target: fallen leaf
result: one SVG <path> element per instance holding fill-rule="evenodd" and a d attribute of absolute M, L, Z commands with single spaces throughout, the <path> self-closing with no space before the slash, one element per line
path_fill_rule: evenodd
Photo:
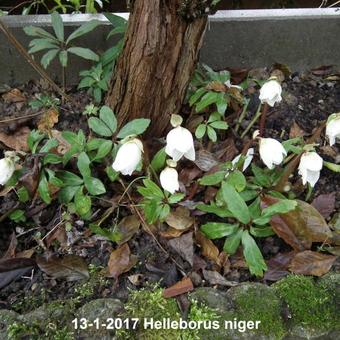
<path fill-rule="evenodd" d="M 226 280 L 223 276 L 216 271 L 213 271 L 203 270 L 203 275 L 206 280 L 212 285 L 219 285 L 224 286 L 231 287 L 239 285 L 239 283 L 238 282 L 230 281 Z"/>
<path fill-rule="evenodd" d="M 218 249 L 212 241 L 204 236 L 202 232 L 197 231 L 195 234 L 195 239 L 197 243 L 201 248 L 202 255 L 208 258 L 214 262 L 217 263 L 219 262 L 219 251 Z"/>
<path fill-rule="evenodd" d="M 55 108 L 50 108 L 41 116 L 37 124 L 38 130 L 51 134 L 51 130 L 58 121 L 59 113 Z"/>
<path fill-rule="evenodd" d="M 331 74 L 333 67 L 332 65 L 326 65 L 319 67 L 312 70 L 311 71 L 313 75 L 319 76 L 323 76 Z"/>
<path fill-rule="evenodd" d="M 40 269 L 48 275 L 56 279 L 65 279 L 68 281 L 74 281 L 84 279 L 89 279 L 89 274 L 87 264 L 83 258 L 75 255 L 66 255 L 68 256 L 61 257 L 51 256 L 53 257 L 46 258 L 42 256 L 37 258 L 37 263 Z"/>
<path fill-rule="evenodd" d="M 163 237 L 169 239 L 176 238 L 180 236 L 187 231 L 188 231 L 188 229 L 180 230 L 170 227 L 169 227 L 165 230 L 159 231 L 159 234 Z"/>
<path fill-rule="evenodd" d="M 215 143 L 213 147 L 213 153 L 218 160 L 222 162 L 225 161 L 229 161 L 233 159 L 238 153 L 238 151 L 235 145 L 235 143 L 234 138 L 227 138 L 227 139 L 220 143 Z"/>
<path fill-rule="evenodd" d="M 3 255 L 2 260 L 4 259 L 13 258 L 15 257 L 17 244 L 18 243 L 17 240 L 15 232 L 14 231 L 11 235 L 10 242 L 7 250 L 5 254 Z"/>
<path fill-rule="evenodd" d="M 13 134 L 7 134 L 3 132 L 0 132 L 0 141 L 8 147 L 16 151 L 22 151 L 26 152 L 30 150 L 27 143 L 27 139 L 31 131 L 30 130 L 27 126 L 23 126 L 25 127 L 22 127 Z"/>
<path fill-rule="evenodd" d="M 53 231 L 54 232 L 49 233 L 45 240 L 46 247 L 49 248 L 54 241 L 58 241 L 61 246 L 64 247 L 67 245 L 67 236 L 66 231 L 64 225 L 60 225 L 60 226 Z"/>
<path fill-rule="evenodd" d="M 290 129 L 289 136 L 290 139 L 300 137 L 306 136 L 304 135 L 306 134 L 304 130 L 300 128 L 300 126 L 294 121 Z"/>
<path fill-rule="evenodd" d="M 317 209 L 320 214 L 325 218 L 328 219 L 335 209 L 335 204 L 336 200 L 335 196 L 335 192 L 334 192 L 326 194 L 322 194 L 316 197 L 311 204 L 316 209 Z"/>
<path fill-rule="evenodd" d="M 308 250 L 306 250 L 295 255 L 291 262 L 289 267 L 290 271 L 296 274 L 306 275 L 321 276 L 327 273 L 331 268 L 333 264 L 337 257 L 332 255 L 328 255 Z"/>
<path fill-rule="evenodd" d="M 193 166 L 195 167 L 187 167 L 182 169 L 179 174 L 179 179 L 185 186 L 189 186 L 196 178 L 202 177 L 202 170 L 198 169 L 200 168 Z"/>
<path fill-rule="evenodd" d="M 177 207 L 175 211 L 170 212 L 165 219 L 165 222 L 171 227 L 178 230 L 186 230 L 190 228 L 194 223 L 194 218 L 190 216 L 190 212 L 187 208 L 180 206 L 178 207 Z"/>
<path fill-rule="evenodd" d="M 291 261 L 294 256 L 295 256 L 296 252 L 292 250 L 292 252 L 283 253 L 279 253 L 268 261 L 266 262 L 267 264 L 268 270 L 265 272 L 264 277 L 265 280 L 271 281 L 275 282 L 288 275 L 289 273 L 288 268 Z"/>
<path fill-rule="evenodd" d="M 3 98 L 5 102 L 10 103 L 16 103 L 25 102 L 26 100 L 26 98 L 19 89 L 15 88 L 2 95 L 2 99 Z"/>
<path fill-rule="evenodd" d="M 34 156 L 28 159 L 26 159 L 26 163 L 28 163 L 26 168 L 26 172 L 19 178 L 19 182 L 26 188 L 30 195 L 30 198 L 34 196 L 38 186 L 39 176 L 40 172 L 39 159 L 37 155 Z"/>
<path fill-rule="evenodd" d="M 142 284 L 144 277 L 144 275 L 142 274 L 136 274 L 128 276 L 128 280 L 134 285 L 136 286 L 140 286 Z"/>
<path fill-rule="evenodd" d="M 31 258 L 35 252 L 35 249 L 34 248 L 30 248 L 32 249 L 25 250 L 17 253 L 16 256 L 18 258 Z"/>
<path fill-rule="evenodd" d="M 215 156 L 210 152 L 206 150 L 202 149 L 198 151 L 196 158 L 194 162 L 197 167 L 201 170 L 205 172 L 206 172 L 210 170 L 215 166 L 219 163 L 218 162 Z"/>
<path fill-rule="evenodd" d="M 0 289 L 4 287 L 13 281 L 17 280 L 17 279 L 31 271 L 35 266 L 36 264 L 34 260 L 25 258 L 12 258 L 8 259 L 0 260 Z"/>
<path fill-rule="evenodd" d="M 168 241 L 170 246 L 185 260 L 192 266 L 193 266 L 194 249 L 193 240 L 193 232 L 189 232 L 177 238 L 172 239 Z"/>
<path fill-rule="evenodd" d="M 51 130 L 51 136 L 57 140 L 59 144 L 57 148 L 57 153 L 61 155 L 63 155 L 71 148 L 71 144 L 68 143 L 62 136 L 61 132 L 57 130 Z"/>
<path fill-rule="evenodd" d="M 124 243 L 124 244 L 116 249 L 111 253 L 110 258 L 108 264 L 108 275 L 106 276 L 116 279 L 123 273 L 128 272 L 137 262 L 137 256 L 131 254 L 130 249 L 127 243 Z"/>
<path fill-rule="evenodd" d="M 163 292 L 163 297 L 165 298 L 169 298 L 173 297 L 192 291 L 194 288 L 193 284 L 190 278 L 188 277 L 183 278 L 183 279 L 172 286 L 168 288 L 166 288 Z"/>
<path fill-rule="evenodd" d="M 207 91 L 208 90 L 211 90 L 217 92 L 226 92 L 227 88 L 226 85 L 225 85 L 219 81 L 214 80 L 214 81 L 209 82 L 206 86 Z"/>
<path fill-rule="evenodd" d="M 120 245 L 126 242 L 132 238 L 134 234 L 138 232 L 141 223 L 139 218 L 138 217 L 134 215 L 124 217 L 117 226 L 116 230 L 119 234 L 119 240 L 117 241 L 118 245 Z"/>

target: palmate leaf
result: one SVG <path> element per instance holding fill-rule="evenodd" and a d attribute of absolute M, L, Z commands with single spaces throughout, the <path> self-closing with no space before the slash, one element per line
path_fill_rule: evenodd
<path fill-rule="evenodd" d="M 37 37 L 46 38 L 53 40 L 57 42 L 57 39 L 51 34 L 43 29 L 39 27 L 32 26 L 28 26 L 23 28 L 24 32 L 29 36 Z"/>
<path fill-rule="evenodd" d="M 72 48 L 68 48 L 67 51 L 78 56 L 88 60 L 98 61 L 99 60 L 99 56 L 94 52 L 91 50 L 87 48 L 79 47 L 70 47 Z"/>
<path fill-rule="evenodd" d="M 56 12 L 53 12 L 51 15 L 51 19 L 53 28 L 56 36 L 60 42 L 63 42 L 64 40 L 64 28 L 62 19 L 60 14 Z"/>
<path fill-rule="evenodd" d="M 96 20 L 92 20 L 82 25 L 72 33 L 69 36 L 66 41 L 66 45 L 67 44 L 76 38 L 88 33 L 94 29 L 101 24 L 100 21 Z"/>
<path fill-rule="evenodd" d="M 44 54 L 42 58 L 41 57 L 41 62 L 42 66 L 46 69 L 49 65 L 52 60 L 56 57 L 59 51 L 59 49 L 51 49 L 51 50 Z"/>

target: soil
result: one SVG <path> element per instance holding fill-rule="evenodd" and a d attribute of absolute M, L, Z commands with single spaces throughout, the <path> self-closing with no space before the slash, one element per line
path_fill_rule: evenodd
<path fill-rule="evenodd" d="M 340 111 L 340 86 L 338 74 L 329 79 L 329 72 L 318 76 L 311 73 L 291 75 L 283 84 L 284 94 L 284 101 L 269 112 L 267 123 L 266 135 L 283 140 L 288 139 L 294 121 L 309 136 L 316 127 L 332 113 Z M 138 254 L 138 264 L 127 273 L 122 274 L 118 280 L 109 279 L 105 284 L 98 286 L 90 297 L 84 297 L 82 301 L 103 297 L 115 297 L 125 300 L 128 295 L 128 289 L 136 289 L 128 277 L 134 274 L 141 274 L 141 279 L 138 284 L 140 288 L 148 283 L 161 281 L 162 286 L 168 287 L 179 281 L 185 273 L 189 275 L 196 287 L 210 285 L 202 276 L 199 270 L 193 271 L 189 263 L 185 260 L 169 246 L 168 240 L 159 236 L 159 241 L 165 251 L 161 249 L 152 236 L 141 229 L 128 243 L 132 254 Z M 37 253 L 44 252 L 37 241 L 36 232 L 46 235 L 58 221 L 59 215 L 57 203 L 47 207 L 38 200 L 32 206 L 29 201 L 24 208 L 31 217 L 31 226 L 20 225 L 1 217 L 14 207 L 17 202 L 15 192 L 0 197 L 0 258 L 8 249 L 12 233 L 22 234 L 18 238 L 17 252 L 35 248 Z M 73 296 L 78 283 L 52 279 L 37 268 L 24 277 L 9 284 L 0 290 L 0 307 L 25 312 L 32 309 L 35 305 L 26 305 L 22 302 L 33 297 L 40 303 L 67 299 Z M 91 234 L 83 221 L 73 220 L 73 230 L 67 234 L 69 244 L 63 249 L 57 242 L 50 245 L 48 252 L 61 255 L 74 254 L 83 257 L 87 264 L 105 268 L 115 245 L 101 237 Z M 77 131 L 81 128 L 88 135 L 87 117 L 81 114 L 91 99 L 85 92 L 69 89 L 74 102 L 60 105 L 59 121 L 53 129 Z M 328 220 L 334 215 L 340 204 L 340 186 L 339 175 L 323 168 L 321 177 L 314 190 L 310 200 L 322 194 L 336 193 L 336 206 Z M 254 281 L 269 283 L 259 278 L 254 278 L 244 266 L 242 259 L 238 253 L 230 258 L 231 268 L 224 276 L 226 280 L 237 282 Z M 257 241 L 267 261 L 279 253 L 287 252 L 291 249 L 283 240 L 276 236 L 272 236 Z M 7 102 L 0 96 L 1 121 L 34 113 L 27 103 L 19 103 Z M 0 132 L 13 133 L 23 126 L 35 128 L 39 117 L 0 123 Z M 31 98 L 38 93 L 52 93 L 43 82 L 31 82 L 17 88 L 27 98 Z M 323 137 L 320 141 L 322 147 L 321 156 L 326 160 L 336 163 L 340 163 L 338 146 L 334 146 L 332 152 L 327 146 L 326 141 Z M 200 249 L 196 246 L 195 251 L 196 260 L 195 264 L 210 270 L 215 268 L 215 264 L 202 256 Z M 242 125 L 248 124 L 257 107 L 257 93 L 255 93 L 249 107 L 249 112 Z M 122 190 L 118 184 L 110 184 L 110 193 L 103 197 L 109 200 L 122 194 Z M 94 201 L 95 210 L 104 211 L 107 207 L 104 201 Z M 130 214 L 129 208 L 121 210 L 120 218 Z M 235 143 L 240 153 L 243 145 L 237 138 Z M 115 216 L 106 221 L 107 225 L 114 224 L 116 220 Z M 186 192 L 190 193 L 195 184 L 193 180 Z M 340 265 L 337 261 L 331 270 L 338 270 Z M 249 136 L 259 126 L 255 125 Z M 301 198 L 305 197 L 306 192 L 301 192 Z"/>

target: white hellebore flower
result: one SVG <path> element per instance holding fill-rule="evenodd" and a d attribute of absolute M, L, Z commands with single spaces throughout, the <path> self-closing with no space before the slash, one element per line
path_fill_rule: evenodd
<path fill-rule="evenodd" d="M 259 141 L 259 150 L 260 156 L 265 165 L 270 169 L 273 169 L 276 165 L 280 165 L 287 153 L 286 151 L 280 142 L 272 138 L 260 138 Z"/>
<path fill-rule="evenodd" d="M 249 148 L 245 157 L 243 165 L 242 172 L 244 172 L 249 166 L 253 158 L 254 154 L 254 148 Z M 236 156 L 232 161 L 233 166 L 235 166 L 237 164 L 241 157 L 241 153 L 240 155 Z"/>
<path fill-rule="evenodd" d="M 259 98 L 261 101 L 261 103 L 266 103 L 270 106 L 272 107 L 274 106 L 276 102 L 280 102 L 282 99 L 281 95 L 282 91 L 282 88 L 280 84 L 277 80 L 272 79 L 263 84 L 263 85 L 260 90 L 260 94 Z"/>
<path fill-rule="evenodd" d="M 5 157 L 2 159 L 0 159 L 0 185 L 5 185 L 7 182 L 12 176 L 15 170 L 15 153 L 11 151 L 6 151 L 5 153 Z"/>
<path fill-rule="evenodd" d="M 304 185 L 308 182 L 313 188 L 320 176 L 320 172 L 323 166 L 323 160 L 316 152 L 312 151 L 310 152 L 305 152 L 301 157 L 299 166 L 298 171 L 302 178 L 303 185 Z"/>
<path fill-rule="evenodd" d="M 188 129 L 181 127 L 179 122 L 181 122 L 181 117 L 177 115 L 172 115 L 180 118 L 177 120 L 173 118 L 171 122 L 174 127 L 167 135 L 166 140 L 166 145 L 165 152 L 177 162 L 179 160 L 184 156 L 186 158 L 192 161 L 196 160 L 195 159 L 195 151 L 194 146 L 193 137 L 191 133 Z"/>
<path fill-rule="evenodd" d="M 340 113 L 337 114 L 332 114 L 329 118 L 327 122 L 326 129 L 326 134 L 329 139 L 330 145 L 330 146 L 334 145 L 336 141 L 336 137 L 340 139 Z"/>
<path fill-rule="evenodd" d="M 116 156 L 114 163 L 113 162 L 112 167 L 115 171 L 120 172 L 124 175 L 131 175 L 136 169 L 142 158 L 143 146 L 142 142 L 136 138 L 128 140 L 124 143 L 124 141 L 122 145 L 119 149 Z"/>
<path fill-rule="evenodd" d="M 168 166 L 169 167 L 164 168 L 160 174 L 160 182 L 162 187 L 166 190 L 172 194 L 179 190 L 178 174 L 177 170 L 173 168 Z"/>

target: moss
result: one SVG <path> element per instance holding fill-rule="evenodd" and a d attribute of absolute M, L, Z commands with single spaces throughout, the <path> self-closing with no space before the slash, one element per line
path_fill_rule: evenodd
<path fill-rule="evenodd" d="M 337 308 L 334 302 L 335 287 L 336 283 L 326 280 L 320 282 L 320 284 L 316 284 L 312 277 L 294 275 L 290 275 L 277 283 L 274 286 L 280 298 L 284 300 L 288 307 L 292 317 L 291 322 L 294 325 L 300 325 L 306 328 L 309 328 L 321 331 L 333 330 L 339 328 L 340 323 L 339 316 L 337 313 Z"/>
<path fill-rule="evenodd" d="M 239 293 L 234 295 L 235 307 L 235 316 L 238 320 L 253 321 L 261 321 L 258 330 L 253 330 L 252 333 L 257 333 L 262 335 L 269 336 L 273 339 L 282 339 L 286 332 L 283 319 L 282 319 L 281 314 L 282 306 L 280 301 L 275 294 L 275 291 L 270 288 L 263 285 L 245 285 L 241 288 Z"/>
<path fill-rule="evenodd" d="M 178 321 L 181 317 L 177 304 L 175 299 L 163 299 L 162 294 L 163 290 L 157 286 L 149 289 L 142 289 L 138 291 L 130 291 L 129 299 L 125 307 L 125 313 L 120 317 L 138 318 L 140 322 L 136 330 L 119 330 L 116 335 L 118 339 L 142 339 L 153 340 L 170 339 L 174 340 L 181 339 L 189 340 L 200 339 L 198 329 L 165 329 L 162 327 L 159 329 L 143 328 L 143 320 L 148 319 L 159 320 L 168 319 L 172 321 Z M 192 303 L 188 317 L 188 321 L 197 321 L 217 319 L 218 317 L 214 310 L 205 306 L 199 305 L 196 301 L 192 301 Z"/>

